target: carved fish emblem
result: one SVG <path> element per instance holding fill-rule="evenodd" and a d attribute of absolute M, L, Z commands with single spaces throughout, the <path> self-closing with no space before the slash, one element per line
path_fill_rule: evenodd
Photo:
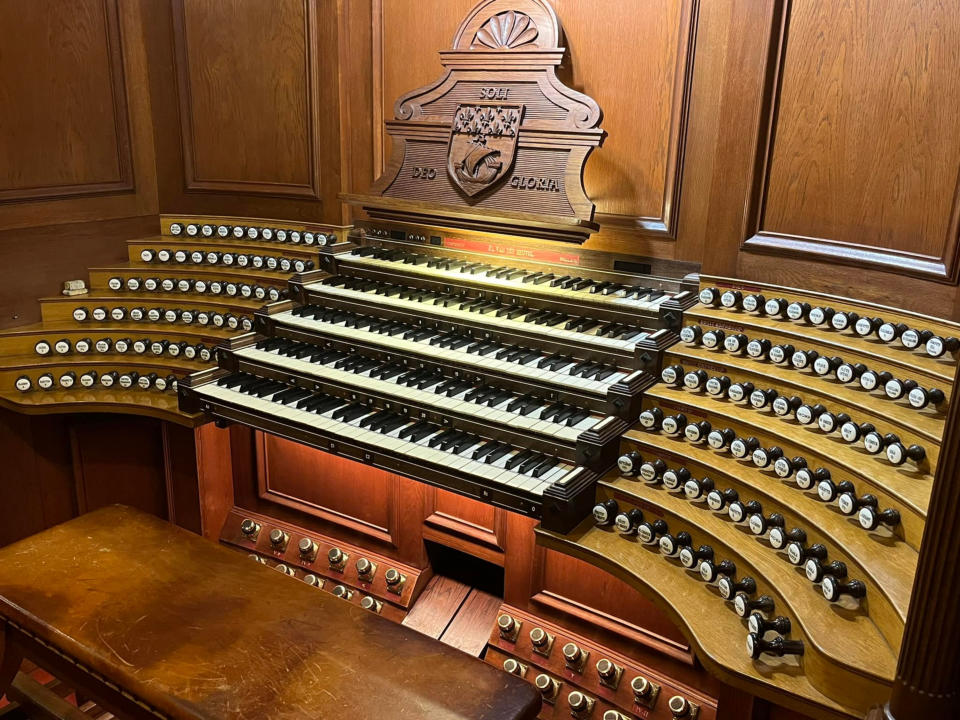
<path fill-rule="evenodd" d="M 459 105 L 454 115 L 448 151 L 448 173 L 453 182 L 469 196 L 473 196 L 504 178 L 513 165 L 524 105 Z"/>

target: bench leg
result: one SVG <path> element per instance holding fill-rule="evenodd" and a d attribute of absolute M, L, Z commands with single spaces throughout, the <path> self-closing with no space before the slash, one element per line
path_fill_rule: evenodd
<path fill-rule="evenodd" d="M 16 646 L 5 622 L 0 619 L 0 696 L 4 695 L 12 683 L 23 661 L 23 657 L 20 648 Z"/>

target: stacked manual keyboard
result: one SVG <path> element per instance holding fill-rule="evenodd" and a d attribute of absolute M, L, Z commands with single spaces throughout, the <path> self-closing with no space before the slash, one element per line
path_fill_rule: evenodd
<path fill-rule="evenodd" d="M 678 336 L 660 317 L 658 307 L 687 291 L 653 276 L 633 277 L 596 270 L 504 266 L 476 254 L 447 252 L 427 245 L 401 246 L 351 236 L 352 246 L 321 251 L 320 270 L 297 274 L 290 282 L 290 299 L 269 304 L 256 314 L 253 332 L 233 338 L 218 349 L 219 368 L 196 374 L 181 385 L 181 408 L 211 414 L 222 423 L 238 422 L 543 520 L 545 526 L 561 531 L 573 527 L 591 511 L 596 480 L 617 461 L 620 436 L 639 415 L 643 389 L 656 380 L 648 371 Z"/>

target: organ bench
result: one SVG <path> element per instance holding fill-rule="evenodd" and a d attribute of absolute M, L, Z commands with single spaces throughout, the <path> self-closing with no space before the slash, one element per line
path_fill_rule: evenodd
<path fill-rule="evenodd" d="M 12 683 L 24 656 L 42 665 L 119 717 L 188 719 L 353 717 L 371 718 L 388 711 L 391 718 L 449 720 L 531 720 L 541 707 L 538 692 L 530 685 L 446 645 L 340 600 L 138 511 L 115 505 L 86 515 L 0 550 L 0 692 Z"/>

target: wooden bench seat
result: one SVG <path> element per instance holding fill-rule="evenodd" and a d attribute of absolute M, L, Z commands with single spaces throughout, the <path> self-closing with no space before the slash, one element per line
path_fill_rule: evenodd
<path fill-rule="evenodd" d="M 524 720 L 536 717 L 541 701 L 533 686 L 434 640 L 337 599 L 139 511 L 117 506 L 93 512 L 0 550 L 0 694 L 10 685 L 24 657 L 31 659 L 119 717 L 158 717 L 211 720 L 225 718 L 347 718 L 363 720 L 381 717 L 440 720 Z"/>

